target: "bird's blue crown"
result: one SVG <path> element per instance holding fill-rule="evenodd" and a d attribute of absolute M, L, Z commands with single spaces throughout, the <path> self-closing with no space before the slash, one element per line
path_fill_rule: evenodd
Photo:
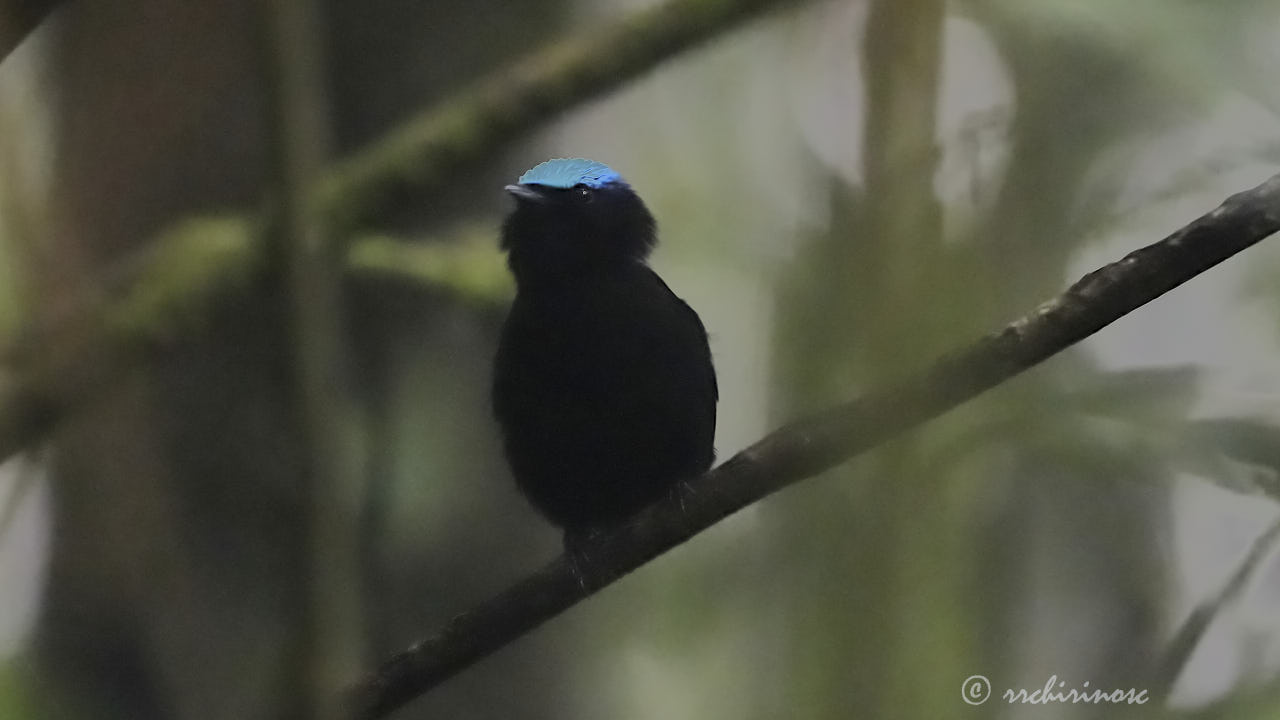
<path fill-rule="evenodd" d="M 518 183 L 523 184 L 537 184 L 555 188 L 568 189 L 580 184 L 592 188 L 599 188 L 607 184 L 621 181 L 620 175 L 604 164 L 583 158 L 559 158 L 546 161 L 535 166 L 520 176 Z"/>

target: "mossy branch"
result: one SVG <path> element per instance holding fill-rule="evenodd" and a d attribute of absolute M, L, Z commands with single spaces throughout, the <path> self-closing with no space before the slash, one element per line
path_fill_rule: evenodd
<path fill-rule="evenodd" d="M 385 210 L 448 185 L 457 174 L 532 128 L 585 101 L 600 96 L 645 73 L 667 60 L 772 9 L 803 4 L 807 0 L 670 0 L 593 32 L 580 32 L 549 45 L 473 86 L 469 91 L 402 125 L 378 142 L 335 166 L 318 188 L 316 200 L 330 214 L 336 228 L 361 226 Z"/>
<path fill-rule="evenodd" d="M 34 332 L 5 350 L 0 375 L 0 459 L 35 443 L 51 431 L 57 420 L 102 391 L 127 372 L 184 335 L 198 331 L 211 307 L 229 296 L 244 296 L 262 279 L 267 260 L 255 225 L 240 216 L 193 218 L 170 228 L 130 269 L 127 288 L 109 300 L 85 297 L 76 303 L 73 313 L 53 328 Z M 428 287 L 481 307 L 497 307 L 508 299 L 514 290 L 491 235 L 482 241 L 473 231 L 435 242 L 411 243 L 384 235 L 361 236 L 350 243 L 346 251 L 346 273 Z"/>
<path fill-rule="evenodd" d="M 464 93 L 409 121 L 369 148 L 329 168 L 309 197 L 336 235 L 368 221 L 396 200 L 423 198 L 500 145 L 578 105 L 617 88 L 663 62 L 770 9 L 805 0 L 669 0 L 592 33 L 552 43 Z M 137 284 L 115 298 L 84 298 L 56 328 L 38 332 L 0 353 L 0 460 L 39 440 L 68 412 L 98 393 L 190 323 L 199 321 L 227 290 L 243 290 L 260 279 L 267 260 L 258 243 L 259 221 L 246 216 L 185 221 L 162 235 L 131 270 Z M 411 258 L 415 264 L 395 266 L 394 275 L 421 278 L 427 287 L 461 267 L 472 268 L 465 280 L 449 275 L 444 286 L 452 292 L 477 292 L 482 301 L 504 296 L 508 286 L 492 277 L 474 248 L 412 250 L 383 243 L 376 245 L 352 244 L 350 260 L 363 272 L 377 271 L 390 258 Z M 17 0 L 0 29 L 20 39 L 10 28 L 31 28 L 55 3 Z M 0 51 L 8 37 L 0 32 Z"/>
<path fill-rule="evenodd" d="M 354 719 L 368 720 L 386 715 L 628 573 L 740 509 L 794 483 L 825 470 L 941 414 L 1054 355 L 1239 252 L 1280 230 L 1280 178 L 1279 174 L 1258 187 L 1228 198 L 1222 205 L 1164 239 L 1086 275 L 1062 294 L 1011 324 L 936 362 L 924 374 L 782 427 L 693 482 L 689 493 L 653 506 L 585 550 L 574 571 L 563 556 L 498 595 L 453 619 L 437 634 L 394 657 L 353 686 L 349 695 Z"/>
<path fill-rule="evenodd" d="M 162 235 L 129 269 L 129 289 L 109 299 L 94 295 L 77 298 L 71 311 L 48 328 L 34 328 L 3 352 L 4 367 L 0 372 L 0 459 L 39 441 L 74 407 L 101 392 L 149 355 L 198 325 L 208 314 L 208 307 L 229 292 L 243 294 L 256 281 L 265 264 L 260 245 L 249 240 L 256 235 L 252 224 L 242 217 L 192 219 L 181 223 Z"/>

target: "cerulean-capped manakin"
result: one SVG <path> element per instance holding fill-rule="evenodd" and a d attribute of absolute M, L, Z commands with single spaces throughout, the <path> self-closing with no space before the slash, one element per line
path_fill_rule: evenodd
<path fill-rule="evenodd" d="M 706 332 L 697 314 L 645 263 L 656 242 L 655 220 L 632 188 L 608 166 L 584 159 L 553 159 L 535 166 L 506 189 L 517 202 L 502 226 L 501 243 L 516 281 L 517 293 L 502 331 L 494 369 L 493 407 L 503 435 L 505 452 L 519 488 L 544 516 L 566 531 L 566 542 L 621 521 L 711 467 L 718 389 Z"/>

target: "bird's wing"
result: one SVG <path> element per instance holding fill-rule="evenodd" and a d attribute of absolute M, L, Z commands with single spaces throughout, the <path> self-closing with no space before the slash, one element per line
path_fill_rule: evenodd
<path fill-rule="evenodd" d="M 710 349 L 708 335 L 698 313 L 682 299 L 677 297 L 680 306 L 688 318 L 691 325 L 697 328 L 701 341 L 700 351 L 705 361 L 706 378 L 712 390 L 712 405 L 714 414 L 714 406 L 718 401 L 719 397 L 718 386 Z"/>
<path fill-rule="evenodd" d="M 699 372 L 696 378 L 697 387 L 692 388 L 693 392 L 703 398 L 702 411 L 704 426 L 709 434 L 713 437 L 716 424 L 716 412 L 719 396 L 718 385 L 707 333 L 701 319 L 693 308 L 675 294 L 657 274 L 646 267 L 649 277 L 660 286 L 673 300 L 680 322 L 684 327 L 690 343 L 679 346 L 690 348 L 695 355 L 691 360 L 696 364 Z"/>

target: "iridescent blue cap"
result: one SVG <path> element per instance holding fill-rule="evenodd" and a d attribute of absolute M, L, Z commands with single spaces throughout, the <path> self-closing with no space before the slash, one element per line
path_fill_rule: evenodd
<path fill-rule="evenodd" d="M 518 182 L 523 185 L 534 184 L 563 189 L 571 188 L 577 185 L 584 185 L 591 188 L 599 188 L 607 184 L 621 181 L 621 176 L 615 171 L 604 164 L 583 158 L 559 158 L 546 161 L 535 166 L 519 177 Z"/>

